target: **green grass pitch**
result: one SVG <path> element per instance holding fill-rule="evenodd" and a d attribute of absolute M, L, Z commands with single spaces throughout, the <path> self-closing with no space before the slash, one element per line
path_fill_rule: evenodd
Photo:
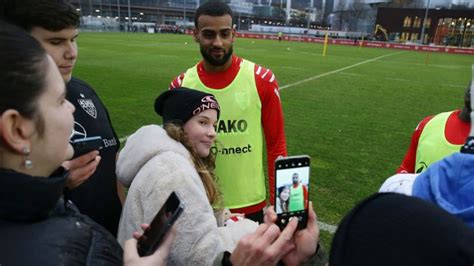
<path fill-rule="evenodd" d="M 268 68 L 274 72 L 282 89 L 280 93 L 285 116 L 287 142 L 289 155 L 308 154 L 312 157 L 311 197 L 320 220 L 328 224 L 336 225 L 347 211 L 358 201 L 376 191 L 384 180 L 393 173 L 399 165 L 408 147 L 412 131 L 420 120 L 426 116 L 458 108 L 463 104 L 463 94 L 471 77 L 471 66 L 474 62 L 474 56 L 419 52 L 349 46 L 329 46 L 326 57 L 322 56 L 323 45 L 318 44 L 245 39 L 237 39 L 234 46 L 234 53 Z M 154 98 L 165 90 L 176 76 L 201 59 L 198 47 L 191 36 L 175 35 L 107 33 L 82 33 L 78 40 L 79 58 L 74 74 L 92 85 L 108 108 L 115 128 L 119 137 L 127 136 L 143 125 L 162 122 L 153 111 Z M 330 244 L 332 234 L 322 231 L 322 240 L 326 247 Z"/>

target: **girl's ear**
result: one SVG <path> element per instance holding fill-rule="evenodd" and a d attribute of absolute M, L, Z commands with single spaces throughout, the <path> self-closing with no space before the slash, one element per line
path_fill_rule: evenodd
<path fill-rule="evenodd" d="M 0 119 L 0 139 L 4 146 L 9 149 L 19 154 L 23 154 L 25 149 L 31 149 L 31 138 L 35 131 L 35 125 L 33 120 L 24 117 L 16 110 L 12 109 L 8 109 L 1 114 Z"/>

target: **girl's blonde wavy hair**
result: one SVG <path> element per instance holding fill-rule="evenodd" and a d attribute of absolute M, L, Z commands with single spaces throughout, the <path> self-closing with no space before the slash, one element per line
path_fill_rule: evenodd
<path fill-rule="evenodd" d="M 187 148 L 191 155 L 192 160 L 197 171 L 204 185 L 207 195 L 209 201 L 212 206 L 216 210 L 222 209 L 222 199 L 221 194 L 218 188 L 217 182 L 217 178 L 215 172 L 215 156 L 211 151 L 207 157 L 200 157 L 197 153 L 195 149 L 191 144 L 188 139 L 187 135 L 184 130 L 182 126 L 171 122 L 164 124 L 163 127 L 169 136 L 175 140 L 183 144 Z"/>

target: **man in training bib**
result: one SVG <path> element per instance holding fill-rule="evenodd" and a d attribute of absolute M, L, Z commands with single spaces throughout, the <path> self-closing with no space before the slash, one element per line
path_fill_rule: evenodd
<path fill-rule="evenodd" d="M 244 213 L 247 218 L 259 221 L 263 221 L 263 209 L 266 205 L 266 196 L 265 179 L 263 165 L 263 138 L 266 142 L 268 170 L 268 184 L 270 192 L 270 202 L 274 200 L 274 162 L 276 158 L 287 154 L 284 127 L 283 114 L 279 96 L 279 90 L 275 75 L 269 70 L 254 63 L 233 55 L 233 44 L 236 32 L 232 22 L 232 10 L 224 3 L 216 1 L 208 1 L 196 9 L 194 39 L 199 45 L 203 60 L 177 77 L 170 85 L 170 89 L 183 86 L 214 94 L 222 107 L 221 116 L 216 128 L 218 134 L 217 143 L 213 150 L 216 154 L 216 171 L 225 206 L 235 213 Z"/>

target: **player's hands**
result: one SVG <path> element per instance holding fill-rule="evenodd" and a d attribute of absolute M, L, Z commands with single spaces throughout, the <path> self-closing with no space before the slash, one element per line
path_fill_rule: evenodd
<path fill-rule="evenodd" d="M 167 260 L 171 247 L 176 236 L 177 229 L 175 224 L 168 232 L 157 250 L 150 256 L 140 257 L 137 250 L 137 239 L 142 235 L 137 232 L 134 232 L 133 237 L 125 242 L 124 247 L 124 266 L 152 266 L 157 265 L 159 266 L 167 264 Z M 141 227 L 144 230 L 150 226 L 147 224 L 142 224 Z"/>
<path fill-rule="evenodd" d="M 287 253 L 282 259 L 285 265 L 299 265 L 311 258 L 311 256 L 315 254 L 317 250 L 317 246 L 319 241 L 319 227 L 317 223 L 317 215 L 313 209 L 313 205 L 310 200 L 308 211 L 308 218 L 307 227 L 301 230 L 297 230 L 293 236 L 293 240 L 295 245 L 295 248 Z"/>
<path fill-rule="evenodd" d="M 297 227 L 297 219 L 292 219 L 284 230 L 280 234 L 280 230 L 276 224 L 261 224 L 254 233 L 249 234 L 245 236 L 239 241 L 230 258 L 233 265 L 274 265 L 279 261 L 290 251 L 294 248 L 292 237 Z"/>
<path fill-rule="evenodd" d="M 97 167 L 100 162 L 101 158 L 99 155 L 99 151 L 95 150 L 68 161 L 63 162 L 62 165 L 66 170 L 69 170 L 69 175 L 67 179 L 66 184 L 67 188 L 72 189 L 76 188 L 83 183 L 95 172 Z"/>

